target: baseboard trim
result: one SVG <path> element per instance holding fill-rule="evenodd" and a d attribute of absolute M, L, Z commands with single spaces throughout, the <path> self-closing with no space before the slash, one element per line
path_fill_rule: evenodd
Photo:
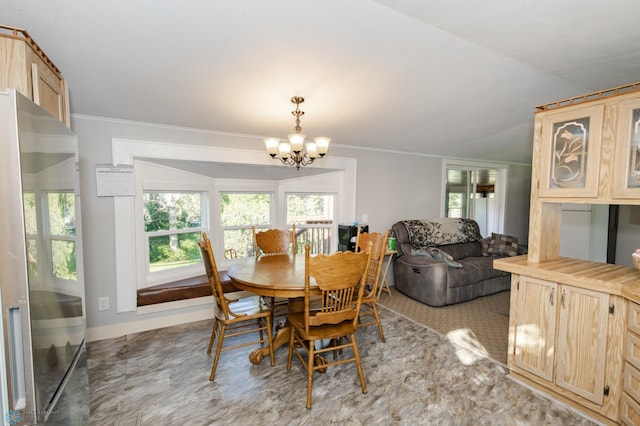
<path fill-rule="evenodd" d="M 213 310 L 210 304 L 203 305 L 203 309 L 190 312 L 171 315 L 167 314 L 161 317 L 145 319 L 99 327 L 87 328 L 86 333 L 87 342 L 91 342 L 120 337 L 128 334 L 132 334 L 151 330 L 190 323 L 213 318 Z"/>

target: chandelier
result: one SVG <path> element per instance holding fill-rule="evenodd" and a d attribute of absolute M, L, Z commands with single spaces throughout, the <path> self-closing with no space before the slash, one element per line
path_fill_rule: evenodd
<path fill-rule="evenodd" d="M 299 109 L 299 105 L 304 102 L 304 98 L 295 96 L 291 98 L 291 102 L 296 104 L 296 109 L 291 113 L 296 117 L 295 122 L 294 133 L 288 135 L 288 142 L 281 142 L 279 138 L 273 137 L 269 137 L 264 139 L 265 146 L 268 154 L 274 159 L 278 159 L 284 164 L 291 166 L 295 166 L 298 171 L 301 166 L 306 166 L 313 163 L 316 158 L 325 156 L 331 139 L 327 137 L 316 137 L 313 142 L 306 142 L 306 153 L 303 150 L 305 135 L 301 133 L 300 118 L 305 113 Z"/>

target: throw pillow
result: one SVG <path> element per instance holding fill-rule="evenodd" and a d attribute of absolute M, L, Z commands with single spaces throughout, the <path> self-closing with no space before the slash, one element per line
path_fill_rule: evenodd
<path fill-rule="evenodd" d="M 431 256 L 435 259 L 444 261 L 449 267 L 456 268 L 463 268 L 462 264 L 454 260 L 452 256 L 445 252 L 437 248 L 432 247 L 427 249 Z"/>
<path fill-rule="evenodd" d="M 487 251 L 488 255 L 497 256 L 516 256 L 518 247 L 518 238 L 514 236 L 492 233 L 491 239 L 488 246 Z"/>
<path fill-rule="evenodd" d="M 487 237 L 481 240 L 480 240 L 482 247 L 482 255 L 486 257 L 487 256 L 489 256 L 488 250 L 490 241 L 491 241 L 491 237 Z"/>

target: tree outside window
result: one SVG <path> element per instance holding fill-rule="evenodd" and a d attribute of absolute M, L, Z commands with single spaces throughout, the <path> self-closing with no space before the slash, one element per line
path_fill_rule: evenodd
<path fill-rule="evenodd" d="M 52 274 L 54 278 L 66 280 L 77 280 L 76 258 L 75 223 L 75 196 L 73 192 L 49 192 L 47 195 L 47 202 L 48 224 L 50 239 L 50 248 L 52 264 Z"/>
<path fill-rule="evenodd" d="M 145 237 L 147 241 L 149 272 L 157 272 L 169 269 L 183 267 L 201 263 L 200 251 L 197 244 L 201 237 L 201 233 L 204 229 L 202 222 L 202 207 L 204 195 L 198 192 L 150 192 L 143 192 Z"/>
<path fill-rule="evenodd" d="M 331 230 L 333 226 L 334 210 L 334 194 L 315 194 L 303 193 L 301 194 L 287 194 L 286 198 L 287 208 L 287 225 L 296 224 L 298 253 L 304 253 L 304 246 L 309 243 L 312 254 L 329 253 L 331 249 Z"/>
<path fill-rule="evenodd" d="M 272 195 L 268 193 L 255 193 L 221 192 L 220 196 L 221 214 L 221 223 L 223 234 L 225 257 L 236 257 L 240 258 L 254 256 L 252 225 L 258 229 L 268 229 L 271 225 L 271 209 Z"/>

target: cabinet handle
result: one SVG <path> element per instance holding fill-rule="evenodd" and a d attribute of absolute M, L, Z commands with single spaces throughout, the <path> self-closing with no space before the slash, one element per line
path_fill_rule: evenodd
<path fill-rule="evenodd" d="M 563 290 L 561 298 L 561 306 L 563 309 L 566 308 L 565 304 L 565 300 L 566 292 L 567 291 Z"/>
<path fill-rule="evenodd" d="M 550 292 L 550 297 L 549 301 L 551 306 L 554 306 L 555 300 L 555 289 L 552 289 L 551 294 Z"/>

